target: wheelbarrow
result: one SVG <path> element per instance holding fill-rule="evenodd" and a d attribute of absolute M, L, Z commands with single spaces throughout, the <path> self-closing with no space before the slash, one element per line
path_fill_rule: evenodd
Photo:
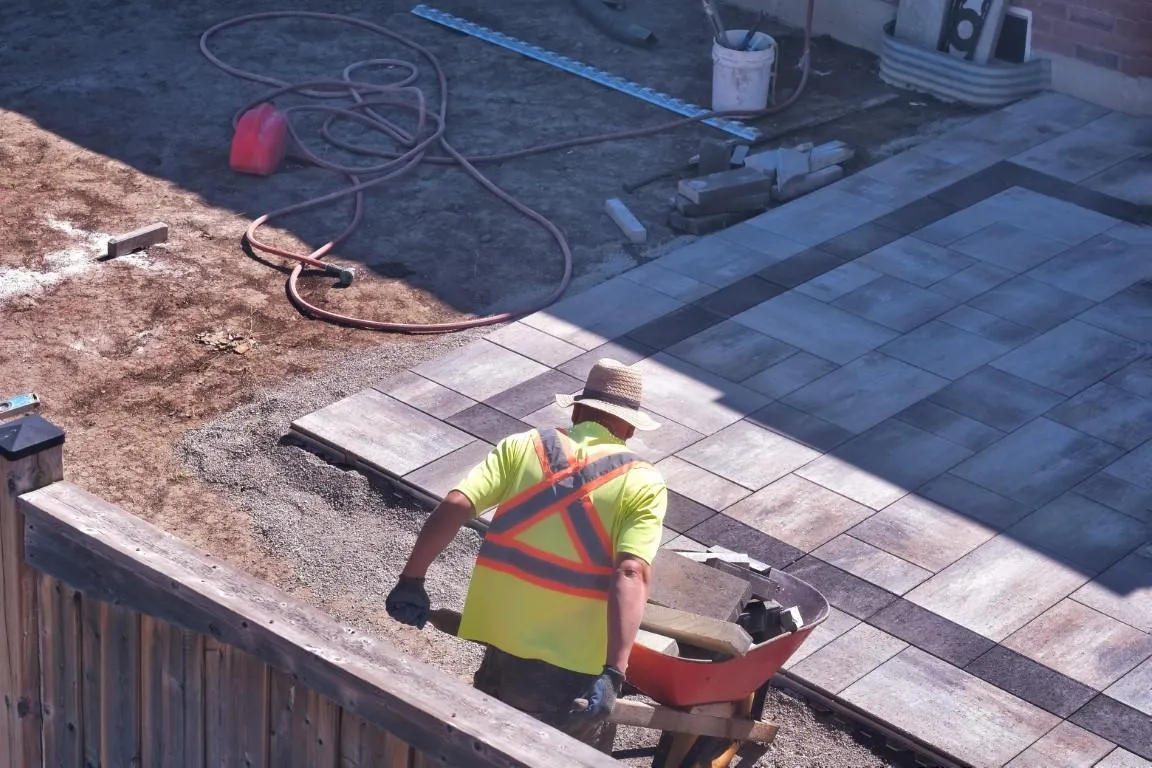
<path fill-rule="evenodd" d="M 829 614 L 829 603 L 814 587 L 786 572 L 773 570 L 767 578 L 777 589 L 771 597 L 782 605 L 797 606 L 804 623 L 796 631 L 780 634 L 748 648 L 745 654 L 719 659 L 697 659 L 665 654 L 636 643 L 632 650 L 626 677 L 628 685 L 657 702 L 656 708 L 638 701 L 619 700 L 611 718 L 615 723 L 663 731 L 652 768 L 725 768 L 745 746 L 761 745 L 764 751 L 777 733 L 775 725 L 761 720 L 769 682 L 812 632 Z M 431 612 L 430 621 L 438 630 L 457 635 L 461 614 L 447 609 L 438 609 Z M 649 629 L 675 637 L 675 632 L 650 625 Z"/>

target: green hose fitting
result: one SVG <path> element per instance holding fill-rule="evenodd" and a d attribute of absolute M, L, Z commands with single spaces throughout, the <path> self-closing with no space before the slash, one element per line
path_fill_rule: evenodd
<path fill-rule="evenodd" d="M 355 275 L 355 270 L 352 268 L 347 268 L 336 265 L 326 265 L 326 272 L 337 276 L 339 281 L 338 286 L 342 288 L 349 287 L 353 282 Z"/>

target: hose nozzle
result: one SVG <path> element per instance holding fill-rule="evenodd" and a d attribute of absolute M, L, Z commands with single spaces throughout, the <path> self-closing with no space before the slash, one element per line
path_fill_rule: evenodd
<path fill-rule="evenodd" d="M 335 274 L 338 278 L 338 286 L 342 288 L 349 287 L 353 282 L 355 275 L 355 270 L 352 268 L 347 268 L 334 265 L 328 265 L 326 271 L 330 274 Z"/>

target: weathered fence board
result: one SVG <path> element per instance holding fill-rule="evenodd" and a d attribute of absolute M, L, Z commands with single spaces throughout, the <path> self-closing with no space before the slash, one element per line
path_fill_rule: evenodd
<path fill-rule="evenodd" d="M 203 694 L 203 678 L 204 644 L 200 636 L 148 616 L 141 616 L 141 667 L 142 689 L 141 715 L 142 765 L 203 765 L 203 716 L 205 704 Z"/>
<path fill-rule="evenodd" d="M 81 647 L 80 596 L 76 591 L 47 576 L 40 575 L 40 612 L 39 627 L 42 676 L 43 730 L 43 756 L 45 768 L 71 768 L 82 764 Z"/>
<path fill-rule="evenodd" d="M 81 710 L 83 721 L 83 754 L 85 765 L 101 766 L 101 710 L 102 668 L 100 663 L 103 644 L 101 617 L 101 602 L 90 599 L 82 599 L 80 607 L 81 623 Z"/>
<path fill-rule="evenodd" d="M 102 766 L 134 766 L 140 764 L 140 618 L 139 614 L 122 607 L 100 603 L 102 649 L 100 656 L 101 669 L 100 716 Z"/>

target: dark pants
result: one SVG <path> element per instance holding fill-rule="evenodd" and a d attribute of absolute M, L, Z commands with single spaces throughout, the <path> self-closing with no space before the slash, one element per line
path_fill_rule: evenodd
<path fill-rule="evenodd" d="M 580 697 L 595 679 L 595 675 L 582 674 L 563 669 L 539 660 L 524 660 L 488 645 L 481 664 L 474 677 L 474 687 L 491 696 L 606 753 L 611 753 L 616 731 L 616 724 L 604 722 L 592 727 L 589 732 L 577 732 L 568 725 L 568 714 L 573 700 Z"/>

